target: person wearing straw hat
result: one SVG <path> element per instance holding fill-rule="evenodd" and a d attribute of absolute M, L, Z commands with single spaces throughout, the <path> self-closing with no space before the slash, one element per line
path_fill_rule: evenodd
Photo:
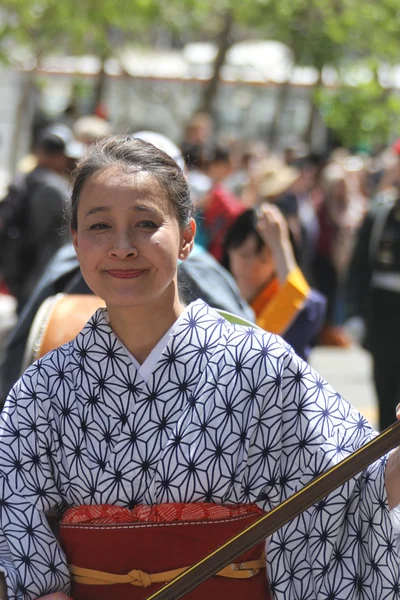
<path fill-rule="evenodd" d="M 266 200 L 275 201 L 289 192 L 292 187 L 299 178 L 301 173 L 296 167 L 287 165 L 278 159 L 274 158 L 270 158 L 265 161 L 259 166 L 258 173 L 259 181 L 258 192 L 261 197 Z"/>
<path fill-rule="evenodd" d="M 257 205 L 261 201 L 276 204 L 284 215 L 288 223 L 291 232 L 297 244 L 300 244 L 301 234 L 297 198 L 292 188 L 301 176 L 301 171 L 293 166 L 289 166 L 275 156 L 264 161 L 257 170 L 255 177 L 258 200 Z"/>

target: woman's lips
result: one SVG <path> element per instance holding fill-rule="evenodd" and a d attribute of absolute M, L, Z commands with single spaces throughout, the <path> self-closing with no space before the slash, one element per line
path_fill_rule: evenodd
<path fill-rule="evenodd" d="M 144 273 L 144 270 L 131 269 L 129 270 L 117 269 L 113 269 L 111 270 L 107 270 L 107 272 L 111 277 L 123 279 L 130 279 L 138 277 Z"/>

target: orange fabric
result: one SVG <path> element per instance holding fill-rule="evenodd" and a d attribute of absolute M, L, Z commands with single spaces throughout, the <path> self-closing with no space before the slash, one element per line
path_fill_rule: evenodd
<path fill-rule="evenodd" d="M 106 305 L 103 300 L 91 294 L 60 294 L 60 295 L 43 325 L 43 333 L 38 341 L 38 350 L 35 356 L 35 359 L 43 356 L 52 350 L 74 339 L 97 309 Z"/>
<path fill-rule="evenodd" d="M 274 278 L 270 283 L 266 285 L 263 289 L 252 302 L 251 305 L 254 311 L 257 318 L 261 315 L 266 306 L 267 306 L 275 295 L 279 292 L 280 286 L 278 279 Z"/>
<path fill-rule="evenodd" d="M 166 503 L 152 506 L 138 505 L 132 510 L 122 507 L 111 505 L 85 505 L 72 508 L 66 511 L 61 520 L 61 524 L 77 524 L 81 523 L 104 524 L 143 522 L 158 523 L 169 523 L 177 521 L 189 521 L 193 522 L 223 519 L 248 515 L 262 514 L 262 510 L 256 504 L 248 504 L 229 506 L 205 503 Z"/>
<path fill-rule="evenodd" d="M 302 307 L 310 291 L 310 288 L 300 269 L 296 267 L 288 276 L 284 284 L 281 287 L 276 279 L 263 290 L 252 303 L 251 305 L 256 315 L 256 322 L 258 326 L 265 330 L 275 334 L 282 335 L 288 328 Z"/>

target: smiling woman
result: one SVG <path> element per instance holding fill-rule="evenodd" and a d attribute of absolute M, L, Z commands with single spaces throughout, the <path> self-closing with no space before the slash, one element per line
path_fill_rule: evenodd
<path fill-rule="evenodd" d="M 183 310 L 179 300 L 177 282 L 177 261 L 187 259 L 193 247 L 195 228 L 189 194 L 183 173 L 172 159 L 166 155 L 161 164 L 158 156 L 161 152 L 151 145 L 139 140 L 130 141 L 125 147 L 122 163 L 121 140 L 116 139 L 96 148 L 76 172 L 72 202 L 71 229 L 73 241 L 83 276 L 92 291 L 106 302 L 109 318 L 115 332 L 119 338 L 140 363 L 146 359 L 150 351 Z M 147 326 L 151 319 L 152 325 L 151 332 Z"/>
<path fill-rule="evenodd" d="M 184 307 L 177 294 L 177 262 L 190 256 L 195 232 L 191 202 L 184 173 L 170 157 L 146 142 L 122 137 L 106 139 L 91 148 L 76 170 L 71 205 L 71 234 L 85 280 L 107 307 L 98 309 L 74 339 L 32 364 L 12 389 L 0 418 L 0 570 L 5 573 L 2 598 L 65 600 L 67 592 L 76 600 L 140 600 L 258 518 L 261 511 L 270 511 L 314 477 L 369 440 L 373 433 L 365 420 L 275 334 L 228 321 L 200 299 Z M 345 600 L 363 597 L 383 600 L 400 589 L 399 570 L 389 509 L 400 502 L 399 470 L 391 455 L 385 484 L 385 457 L 282 528 L 268 540 L 266 557 L 261 543 L 187 596 L 190 600 L 228 598 L 291 600 L 327 598 Z M 59 521 L 59 536 L 54 536 L 46 519 L 51 515 Z"/>

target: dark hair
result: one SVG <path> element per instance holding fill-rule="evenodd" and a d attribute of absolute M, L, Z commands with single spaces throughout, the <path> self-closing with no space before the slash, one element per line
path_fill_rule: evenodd
<path fill-rule="evenodd" d="M 185 142 L 183 142 L 180 147 L 187 168 L 192 170 L 196 169 L 200 169 L 204 168 L 207 164 L 206 158 L 207 152 L 206 146 L 203 144 L 196 144 Z"/>
<path fill-rule="evenodd" d="M 66 145 L 64 140 L 60 137 L 54 134 L 50 133 L 45 133 L 40 136 L 37 145 L 37 149 L 49 155 L 55 155 L 64 154 L 66 149 Z"/>
<path fill-rule="evenodd" d="M 252 235 L 256 242 L 256 253 L 258 254 L 266 245 L 259 233 L 257 229 L 257 212 L 253 209 L 248 209 L 239 215 L 228 230 L 223 245 L 223 255 L 221 263 L 229 272 L 230 270 L 229 251 L 238 248 Z M 292 231 L 289 226 L 289 240 L 292 246 L 296 262 L 300 261 L 299 249 Z"/>
<path fill-rule="evenodd" d="M 256 242 L 256 251 L 257 255 L 261 251 L 265 244 L 258 231 L 256 226 L 257 222 L 257 217 L 254 209 L 248 209 L 239 215 L 227 232 L 223 245 L 223 253 L 222 264 L 226 269 L 230 270 L 229 255 L 230 250 L 239 248 L 250 236 L 253 236 Z"/>
<path fill-rule="evenodd" d="M 216 145 L 209 149 L 206 155 L 206 158 L 209 163 L 230 163 L 231 159 L 231 154 L 230 150 L 226 147 L 220 145 Z"/>
<path fill-rule="evenodd" d="M 77 220 L 78 205 L 84 184 L 95 174 L 110 167 L 120 167 L 128 173 L 147 172 L 155 177 L 158 182 L 165 191 L 169 200 L 173 206 L 181 226 L 185 227 L 189 223 L 194 211 L 187 182 L 182 170 L 170 156 L 151 144 L 140 139 L 127 136 L 111 136 L 100 140 L 89 148 L 87 154 L 78 164 L 72 176 L 72 186 L 71 201 L 67 211 L 67 217 L 72 230 L 76 230 L 78 225 Z"/>

